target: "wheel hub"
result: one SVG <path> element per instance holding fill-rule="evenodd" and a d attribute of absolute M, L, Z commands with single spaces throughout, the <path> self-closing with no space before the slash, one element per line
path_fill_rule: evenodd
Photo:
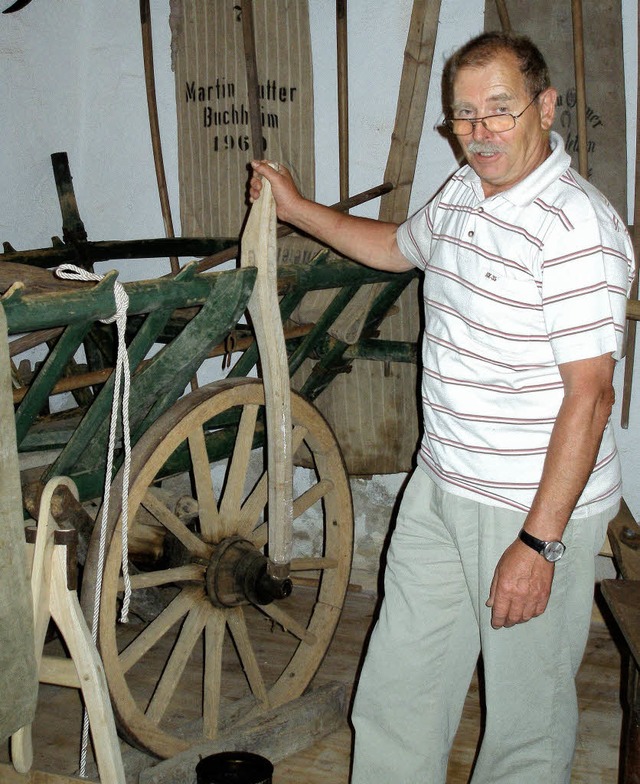
<path fill-rule="evenodd" d="M 206 589 L 210 600 L 215 606 L 223 608 L 247 604 L 266 605 L 277 599 L 283 599 L 290 595 L 292 588 L 292 582 L 288 577 L 280 579 L 271 575 L 268 570 L 269 559 L 250 542 L 242 537 L 230 537 L 217 544 L 206 572 Z"/>

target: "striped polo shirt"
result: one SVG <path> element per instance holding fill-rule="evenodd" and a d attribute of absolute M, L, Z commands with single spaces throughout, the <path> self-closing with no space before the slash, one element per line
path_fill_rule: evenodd
<path fill-rule="evenodd" d="M 422 395 L 424 431 L 417 462 L 439 484 L 450 492 L 486 503 L 528 512 L 540 480 L 551 432 L 564 394 L 558 364 L 612 353 L 617 360 L 622 355 L 626 302 L 633 274 L 633 251 L 625 225 L 601 193 L 572 170 L 560 136 L 551 133 L 552 154 L 524 180 L 508 190 L 485 199 L 478 176 L 468 165 L 459 170 L 433 199 L 398 229 L 397 240 L 402 254 L 425 273 L 423 290 L 425 321 L 422 350 Z M 576 507 L 575 516 L 587 516 L 612 506 L 621 496 L 620 467 L 610 421 L 605 431 L 593 472 Z"/>

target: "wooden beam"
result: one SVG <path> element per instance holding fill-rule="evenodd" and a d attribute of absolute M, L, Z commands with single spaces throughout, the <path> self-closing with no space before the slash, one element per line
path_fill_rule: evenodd
<path fill-rule="evenodd" d="M 394 190 L 381 199 L 379 218 L 384 221 L 403 222 L 407 217 L 418 152 L 422 131 L 440 10 L 440 0 L 414 0 L 405 53 L 397 105 L 395 124 L 384 180 L 394 184 Z"/>
<path fill-rule="evenodd" d="M 338 113 L 339 168 L 340 199 L 343 200 L 349 197 L 349 136 L 348 103 L 348 56 L 347 13 L 347 0 L 336 0 L 336 27 L 337 49 L 337 79 Z"/>
<path fill-rule="evenodd" d="M 36 770 L 32 770 L 28 773 L 24 774 L 19 773 L 10 765 L 0 763 L 0 780 L 5 784 L 87 784 L 87 778 L 79 778 Z"/>
<path fill-rule="evenodd" d="M 226 733 L 222 733 L 214 740 L 197 743 L 186 751 L 141 771 L 139 778 L 140 784 L 172 784 L 177 781 L 192 781 L 196 764 L 203 757 L 220 752 L 241 749 L 262 755 L 274 763 L 310 746 L 324 736 L 346 726 L 346 685 L 339 682 L 331 682 L 307 692 L 300 697 L 252 721 L 242 724 Z"/>

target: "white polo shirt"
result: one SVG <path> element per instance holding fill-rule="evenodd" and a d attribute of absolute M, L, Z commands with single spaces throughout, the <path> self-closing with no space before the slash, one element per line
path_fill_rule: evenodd
<path fill-rule="evenodd" d="M 572 170 L 560 136 L 551 132 L 552 154 L 527 178 L 508 190 L 485 199 L 478 176 L 466 165 L 455 174 L 431 202 L 399 228 L 397 238 L 401 252 L 424 273 L 425 325 L 422 350 L 424 432 L 418 456 L 418 464 L 450 492 L 489 504 L 528 511 L 537 490 L 550 436 L 564 394 L 558 364 L 612 353 L 617 360 L 622 352 L 627 297 L 633 274 L 633 251 L 625 225 L 601 193 Z M 593 472 L 575 510 L 575 516 L 588 516 L 613 505 L 622 496 L 618 452 L 608 423 Z"/>

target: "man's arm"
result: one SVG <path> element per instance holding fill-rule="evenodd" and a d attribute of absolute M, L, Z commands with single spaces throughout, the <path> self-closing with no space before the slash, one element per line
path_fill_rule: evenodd
<path fill-rule="evenodd" d="M 389 271 L 402 272 L 412 268 L 411 263 L 401 254 L 396 241 L 397 225 L 341 213 L 312 201 L 303 198 L 297 189 L 287 169 L 281 166 L 276 170 L 265 161 L 252 161 L 253 173 L 249 187 L 249 195 L 252 202 L 259 198 L 262 176 L 270 181 L 275 202 L 278 218 L 330 246 L 346 257 L 371 267 Z"/>
<path fill-rule="evenodd" d="M 541 540 L 560 540 L 571 515 L 593 469 L 604 429 L 611 413 L 614 400 L 612 381 L 615 362 L 609 353 L 595 358 L 566 363 L 559 366 L 564 386 L 564 397 L 551 436 L 540 484 L 524 526 L 525 530 Z M 555 566 L 518 539 L 505 552 L 497 564 L 487 605 L 492 608 L 492 624 L 494 628 L 507 627 L 526 621 L 544 612 L 550 594 Z"/>

